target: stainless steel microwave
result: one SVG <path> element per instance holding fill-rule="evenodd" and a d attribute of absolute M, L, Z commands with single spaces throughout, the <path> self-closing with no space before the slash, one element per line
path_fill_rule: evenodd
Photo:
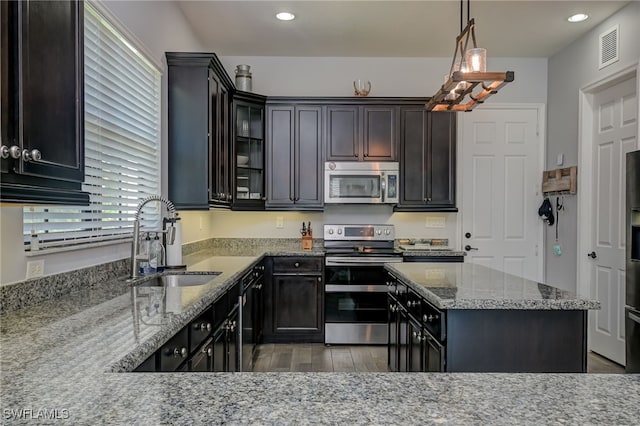
<path fill-rule="evenodd" d="M 324 170 L 324 204 L 398 204 L 399 188 L 399 162 L 326 162 Z"/>

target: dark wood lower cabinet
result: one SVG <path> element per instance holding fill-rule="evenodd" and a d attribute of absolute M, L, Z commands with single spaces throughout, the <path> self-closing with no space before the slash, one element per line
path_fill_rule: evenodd
<path fill-rule="evenodd" d="M 161 372 L 167 372 L 176 371 L 184 361 L 186 361 L 189 355 L 188 346 L 188 330 L 185 328 L 179 332 L 174 336 L 157 351 L 157 369 Z"/>
<path fill-rule="evenodd" d="M 273 279 L 274 321 L 274 333 L 320 333 L 322 329 L 320 310 L 322 306 L 319 288 L 319 277 L 294 275 L 295 276 L 274 275 Z"/>
<path fill-rule="evenodd" d="M 134 372 L 207 372 L 211 371 L 220 372 L 234 372 L 240 369 L 239 351 L 241 335 L 239 327 L 239 283 L 235 283 L 231 289 L 217 300 L 207 309 L 171 338 L 159 349 L 136 368 Z"/>
<path fill-rule="evenodd" d="M 565 373 L 586 372 L 586 345 L 587 311 L 575 310 L 451 310 L 447 312 L 448 333 L 446 346 L 447 354 L 447 371 L 464 372 L 552 372 Z"/>
<path fill-rule="evenodd" d="M 267 266 L 267 274 L 264 280 L 268 285 L 265 295 L 265 310 L 264 341 L 285 343 L 300 342 L 324 342 L 324 297 L 323 268 L 322 257 L 277 257 L 270 260 Z"/>
<path fill-rule="evenodd" d="M 227 323 L 218 328 L 214 334 L 213 339 L 213 360 L 212 371 L 217 372 L 224 372 L 227 358 L 226 354 L 227 352 L 227 329 L 226 331 Z"/>
<path fill-rule="evenodd" d="M 586 345 L 587 315 L 585 310 L 465 310 L 453 309 L 440 311 L 424 300 L 415 305 L 416 294 L 410 288 L 406 293 L 400 290 L 404 285 L 390 275 L 389 282 L 395 282 L 390 288 L 388 296 L 388 321 L 389 327 L 388 364 L 390 371 L 411 372 L 417 371 L 430 372 L 454 372 L 567 373 L 586 372 L 587 349 Z"/>
<path fill-rule="evenodd" d="M 194 372 L 208 372 L 213 371 L 213 341 L 214 340 L 210 339 L 195 353 L 190 361 L 189 367 L 189 371 Z"/>
<path fill-rule="evenodd" d="M 426 371 L 423 361 L 424 357 L 422 339 L 422 326 L 419 322 L 412 320 L 407 320 L 407 354 L 408 358 L 407 363 L 407 371 L 412 372 L 417 372 Z"/>
<path fill-rule="evenodd" d="M 398 338 L 397 301 L 390 294 L 387 298 L 388 316 L 388 334 L 387 357 L 387 364 L 390 371 L 398 371 Z"/>

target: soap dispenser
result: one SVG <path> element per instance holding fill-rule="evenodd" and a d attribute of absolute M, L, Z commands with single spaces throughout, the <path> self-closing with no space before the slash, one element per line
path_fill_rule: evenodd
<path fill-rule="evenodd" d="M 159 238 L 158 234 L 156 233 L 153 241 L 151 244 L 149 262 L 150 268 L 152 272 L 160 272 L 164 271 L 165 262 L 164 264 L 165 249 L 162 243 Z"/>
<path fill-rule="evenodd" d="M 139 274 L 143 275 L 151 273 L 149 261 L 150 260 L 151 240 L 149 233 L 146 233 L 145 239 L 141 242 L 139 250 L 138 258 L 140 259 Z"/>

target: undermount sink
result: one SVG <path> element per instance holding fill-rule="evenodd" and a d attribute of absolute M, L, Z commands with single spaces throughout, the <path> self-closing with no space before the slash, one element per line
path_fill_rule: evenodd
<path fill-rule="evenodd" d="M 208 273 L 190 274 L 170 274 L 158 276 L 140 283 L 139 286 L 150 287 L 177 287 L 198 286 L 203 285 L 208 283 L 222 272 L 206 272 Z"/>

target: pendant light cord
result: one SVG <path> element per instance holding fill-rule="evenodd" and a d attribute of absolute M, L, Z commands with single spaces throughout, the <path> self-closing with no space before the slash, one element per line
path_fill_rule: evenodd
<path fill-rule="evenodd" d="M 460 0 L 460 33 L 462 33 L 463 29 L 463 10 L 464 0 Z M 467 0 L 467 22 L 469 22 L 470 18 L 470 0 Z"/>

